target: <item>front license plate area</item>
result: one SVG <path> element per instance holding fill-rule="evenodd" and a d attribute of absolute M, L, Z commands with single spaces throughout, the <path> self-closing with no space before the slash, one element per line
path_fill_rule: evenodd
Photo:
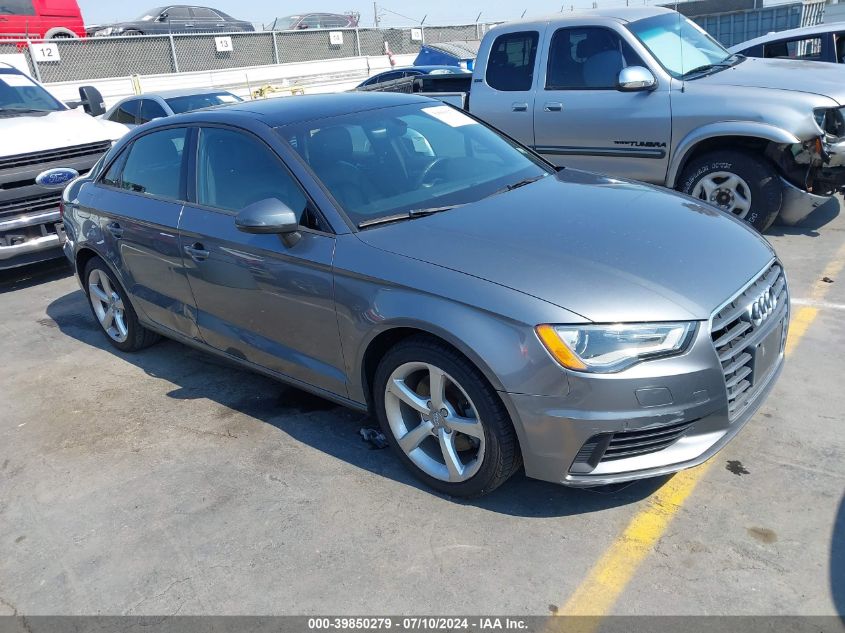
<path fill-rule="evenodd" d="M 752 385 L 755 385 L 764 380 L 770 375 L 776 364 L 782 352 L 783 344 L 783 332 L 784 324 L 782 321 L 778 326 L 771 331 L 754 349 L 753 355 L 754 361 L 752 376 Z"/>

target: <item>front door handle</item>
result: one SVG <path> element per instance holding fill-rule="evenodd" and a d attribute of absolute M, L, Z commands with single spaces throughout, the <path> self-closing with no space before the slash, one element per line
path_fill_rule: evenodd
<path fill-rule="evenodd" d="M 195 243 L 184 247 L 184 252 L 194 260 L 198 262 L 206 260 L 210 254 L 208 250 L 205 250 L 203 245 L 199 243 Z"/>
<path fill-rule="evenodd" d="M 548 112 L 558 112 L 562 110 L 562 104 L 559 102 L 547 102 L 544 106 L 544 110 Z"/>
<path fill-rule="evenodd" d="M 107 225 L 106 228 L 111 234 L 114 238 L 119 239 L 123 236 L 123 228 L 116 222 L 112 222 Z"/>
<path fill-rule="evenodd" d="M 512 111 L 517 112 L 526 112 L 528 109 L 528 104 L 523 102 L 516 102 L 512 104 Z"/>

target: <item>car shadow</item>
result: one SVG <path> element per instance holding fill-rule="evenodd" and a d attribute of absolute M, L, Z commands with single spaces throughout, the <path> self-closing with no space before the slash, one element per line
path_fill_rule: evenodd
<path fill-rule="evenodd" d="M 359 432 L 362 427 L 378 427 L 377 422 L 366 414 L 351 410 L 319 397 L 231 364 L 225 360 L 167 339 L 138 353 L 122 353 L 108 343 L 91 314 L 85 295 L 79 290 L 60 297 L 47 306 L 47 315 L 63 333 L 90 346 L 109 352 L 138 367 L 151 376 L 163 379 L 177 386 L 166 395 L 176 400 L 206 399 L 275 427 L 296 440 L 352 465 L 409 486 L 437 495 L 409 473 L 390 450 L 375 450 L 363 440 Z M 659 489 L 668 478 L 655 478 L 624 485 L 577 489 L 528 479 L 521 470 L 497 491 L 481 499 L 467 500 L 441 496 L 455 504 L 472 506 L 503 514 L 526 517 L 557 517 L 595 512 L 640 501 Z"/>
<path fill-rule="evenodd" d="M 813 237 L 818 237 L 820 229 L 834 220 L 840 214 L 841 208 L 840 202 L 838 196 L 834 196 L 812 212 L 802 222 L 795 226 L 790 226 L 778 224 L 773 225 L 766 233 L 766 235 L 776 236 L 797 235 L 801 235 Z"/>
<path fill-rule="evenodd" d="M 0 294 L 23 289 L 44 283 L 57 280 L 71 276 L 73 271 L 68 261 L 63 256 L 62 258 L 6 270 L 0 272 Z"/>
<path fill-rule="evenodd" d="M 831 593 L 834 606 L 843 623 L 845 623 L 845 496 L 842 497 L 834 522 L 831 545 L 830 574 Z"/>

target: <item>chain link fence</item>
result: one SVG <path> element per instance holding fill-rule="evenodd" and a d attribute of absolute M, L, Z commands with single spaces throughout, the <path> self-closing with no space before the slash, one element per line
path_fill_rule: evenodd
<path fill-rule="evenodd" d="M 49 83 L 103 79 L 139 75 L 152 75 L 200 71 L 208 71 L 364 56 L 416 54 L 424 43 L 436 43 L 479 40 L 492 25 L 484 24 L 380 29 L 370 28 L 218 34 L 174 34 L 158 36 L 95 37 L 80 39 L 59 39 L 47 41 L 0 41 L 0 54 L 24 53 L 32 74 L 42 82 Z"/>

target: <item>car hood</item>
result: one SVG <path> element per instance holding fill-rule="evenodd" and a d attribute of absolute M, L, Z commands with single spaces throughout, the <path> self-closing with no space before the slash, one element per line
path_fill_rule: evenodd
<path fill-rule="evenodd" d="M 125 126 L 111 122 L 96 119 L 86 114 L 81 107 L 71 110 L 63 110 L 49 113 L 45 115 L 29 115 L 0 118 L 0 136 L 4 141 L 0 146 L 0 155 L 9 154 L 20 154 L 118 139 L 124 135 L 128 130 Z"/>
<path fill-rule="evenodd" d="M 738 86 L 797 91 L 825 96 L 834 100 L 840 105 L 845 105 L 845 69 L 839 65 L 799 60 L 748 58 L 726 70 L 713 73 L 691 81 L 708 85 Z"/>
<path fill-rule="evenodd" d="M 649 186 L 568 169 L 554 177 L 447 212 L 361 231 L 358 235 L 367 245 L 480 278 L 537 297 L 596 322 L 705 320 L 767 265 L 775 255 L 766 241 L 745 224 L 712 207 L 699 204 L 691 198 Z"/>

